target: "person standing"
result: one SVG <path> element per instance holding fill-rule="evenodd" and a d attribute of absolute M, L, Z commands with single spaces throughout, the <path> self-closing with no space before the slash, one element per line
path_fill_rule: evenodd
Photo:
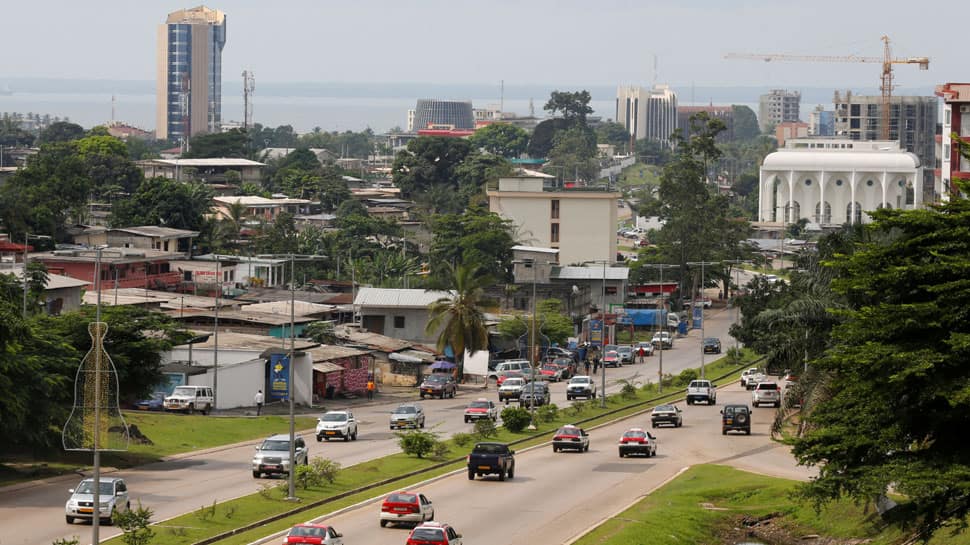
<path fill-rule="evenodd" d="M 646 352 L 643 346 L 640 346 L 638 350 L 639 360 L 640 363 L 644 363 L 645 359 Z"/>
<path fill-rule="evenodd" d="M 374 394 L 376 387 L 376 385 L 373 378 L 370 378 L 368 381 L 366 386 L 368 399 L 371 400 L 374 398 Z"/>
<path fill-rule="evenodd" d="M 598 373 L 600 364 L 599 350 L 595 350 L 593 356 L 593 372 L 594 374 Z"/>
<path fill-rule="evenodd" d="M 261 409 L 263 405 L 264 399 L 263 393 L 260 388 L 255 395 L 254 400 L 256 407 L 256 412 L 257 410 L 256 416 L 260 416 L 261 412 Z"/>

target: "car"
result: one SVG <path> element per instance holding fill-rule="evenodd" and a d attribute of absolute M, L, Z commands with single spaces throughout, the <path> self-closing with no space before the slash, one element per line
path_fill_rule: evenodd
<path fill-rule="evenodd" d="M 606 351 L 603 357 L 602 362 L 603 367 L 621 367 L 619 352 L 615 350 L 610 350 Z"/>
<path fill-rule="evenodd" d="M 688 385 L 686 396 L 686 401 L 688 405 L 695 404 L 702 401 L 706 404 L 712 405 L 716 404 L 716 387 L 714 383 L 709 380 L 703 379 L 697 379 L 691 381 Z"/>
<path fill-rule="evenodd" d="M 562 374 L 561 375 L 562 379 L 567 379 L 575 375 L 577 368 L 577 364 L 573 359 L 562 357 L 553 359 L 552 363 L 559 366 L 562 370 Z"/>
<path fill-rule="evenodd" d="M 553 438 L 552 443 L 552 447 L 554 452 L 567 449 L 576 450 L 580 452 L 584 452 L 589 450 L 589 434 L 583 429 L 574 425 L 564 425 L 558 429 Z"/>
<path fill-rule="evenodd" d="M 166 395 L 165 392 L 153 392 L 149 398 L 137 401 L 134 405 L 135 409 L 149 411 L 160 411 L 164 410 L 164 399 Z"/>
<path fill-rule="evenodd" d="M 659 405 L 652 410 L 651 417 L 651 423 L 653 428 L 657 428 L 660 424 L 669 424 L 675 427 L 681 427 L 683 422 L 683 412 L 678 406 L 669 404 Z"/>
<path fill-rule="evenodd" d="M 620 358 L 620 364 L 632 364 L 634 361 L 634 354 L 632 346 L 626 345 L 622 345 L 618 347 L 617 351 Z"/>
<path fill-rule="evenodd" d="M 721 341 L 717 338 L 713 337 L 709 337 L 704 339 L 703 344 L 703 351 L 705 354 L 710 353 L 716 354 L 720 354 L 722 350 Z"/>
<path fill-rule="evenodd" d="M 489 419 L 495 422 L 498 418 L 498 408 L 492 401 L 483 398 L 479 398 L 468 405 L 464 411 L 464 422 L 468 423 L 474 420 Z"/>
<path fill-rule="evenodd" d="M 754 375 L 759 373 L 759 369 L 754 367 L 753 367 L 746 370 L 741 373 L 740 384 L 742 387 L 746 387 L 749 379 Z"/>
<path fill-rule="evenodd" d="M 500 361 L 495 364 L 494 369 L 490 370 L 488 374 L 488 378 L 496 381 L 502 376 L 514 372 L 522 372 L 528 369 L 530 365 L 527 360 L 508 360 L 504 361 Z"/>
<path fill-rule="evenodd" d="M 552 359 L 561 358 L 563 357 L 568 358 L 574 361 L 578 361 L 578 356 L 575 352 L 561 347 L 553 347 L 549 347 L 546 351 L 546 357 Z"/>
<path fill-rule="evenodd" d="M 422 406 L 416 403 L 407 403 L 400 405 L 392 411 L 390 418 L 390 429 L 393 430 L 400 428 L 425 428 L 425 415 Z"/>
<path fill-rule="evenodd" d="M 524 378 L 519 377 L 507 378 L 498 389 L 498 396 L 500 402 L 519 398 L 523 386 L 526 382 Z"/>
<path fill-rule="evenodd" d="M 304 523 L 292 527 L 284 537 L 283 545 L 292 544 L 337 545 L 343 545 L 342 534 L 336 531 L 333 527 L 328 525 Z"/>
<path fill-rule="evenodd" d="M 562 378 L 562 368 L 554 363 L 549 363 L 542 365 L 539 371 L 543 379 L 558 383 Z"/>
<path fill-rule="evenodd" d="M 506 374 L 498 376 L 497 381 L 497 386 L 501 387 L 507 379 L 512 378 L 516 378 L 524 380 L 525 374 L 520 371 L 510 371 Z"/>
<path fill-rule="evenodd" d="M 653 336 L 651 342 L 656 349 L 664 350 L 665 349 L 671 349 L 673 345 L 673 337 L 668 331 L 657 331 Z"/>
<path fill-rule="evenodd" d="M 509 448 L 508 444 L 495 442 L 480 442 L 475 444 L 471 451 L 466 457 L 466 466 L 469 480 L 473 480 L 477 476 L 496 474 L 501 481 L 514 478 L 515 466 L 514 450 Z"/>
<path fill-rule="evenodd" d="M 252 474 L 254 478 L 259 478 L 263 475 L 281 475 L 288 474 L 290 470 L 290 434 L 278 434 L 269 437 L 260 443 L 256 448 L 256 452 L 252 460 Z M 302 436 L 294 435 L 294 460 L 297 465 L 308 465 L 308 449 Z"/>
<path fill-rule="evenodd" d="M 786 387 L 790 386 L 798 382 L 798 378 L 799 378 L 797 374 L 789 370 L 783 375 L 782 380 L 785 384 Z"/>
<path fill-rule="evenodd" d="M 781 407 L 781 390 L 776 382 L 770 381 L 763 381 L 758 383 L 752 392 L 752 406 L 757 407 L 767 404 L 777 407 Z"/>
<path fill-rule="evenodd" d="M 454 398 L 457 391 L 457 383 L 453 376 L 449 374 L 439 373 L 434 373 L 425 378 L 419 387 L 419 395 L 423 400 L 426 395 L 443 399 L 446 397 Z"/>
<path fill-rule="evenodd" d="M 417 525 L 411 532 L 408 537 L 405 545 L 462 545 L 462 534 L 457 532 L 454 528 L 447 524 L 438 522 L 427 522 Z"/>
<path fill-rule="evenodd" d="M 525 384 L 522 389 L 519 398 L 520 407 L 541 406 L 551 403 L 551 396 L 548 385 L 544 382 L 538 381 L 533 381 Z"/>
<path fill-rule="evenodd" d="M 590 376 L 582 375 L 577 375 L 570 379 L 566 386 L 566 396 L 567 400 L 572 400 L 578 397 L 582 397 L 588 399 L 595 399 L 597 394 L 597 388 L 595 383 Z"/>
<path fill-rule="evenodd" d="M 316 426 L 316 438 L 318 442 L 325 440 L 329 441 L 332 438 L 341 438 L 345 441 L 357 439 L 358 429 L 358 424 L 352 412 L 348 410 L 337 410 L 333 411 L 329 411 L 319 417 Z"/>
<path fill-rule="evenodd" d="M 720 411 L 722 416 L 722 435 L 726 435 L 728 431 L 741 431 L 750 436 L 751 430 L 751 409 L 746 405 L 734 404 L 724 405 L 724 408 Z"/>
<path fill-rule="evenodd" d="M 208 386 L 192 385 L 177 386 L 173 391 L 172 394 L 164 398 L 164 407 L 166 411 L 173 411 L 184 412 L 191 414 L 198 411 L 205 415 L 210 411 L 214 404 L 214 397 L 212 388 Z"/>
<path fill-rule="evenodd" d="M 655 348 L 653 344 L 649 342 L 645 341 L 640 341 L 634 348 L 634 352 L 638 358 L 639 356 L 639 350 L 642 348 L 644 351 L 644 356 L 651 356 L 654 354 Z"/>
<path fill-rule="evenodd" d="M 398 491 L 385 497 L 381 505 L 379 522 L 381 527 L 386 527 L 387 524 L 408 523 L 419 524 L 426 521 L 432 521 L 434 517 L 434 508 L 432 502 L 423 494 L 411 491 Z"/>
<path fill-rule="evenodd" d="M 122 478 L 100 476 L 99 481 L 99 521 L 109 524 L 113 523 L 116 514 L 130 509 L 129 494 L 126 483 Z M 83 480 L 74 488 L 69 490 L 71 495 L 65 505 L 65 519 L 68 524 L 73 524 L 76 519 L 92 520 L 94 516 L 94 479 L 88 478 Z"/>
<path fill-rule="evenodd" d="M 746 390 L 752 390 L 760 383 L 767 380 L 767 375 L 763 372 L 757 369 L 753 374 L 749 375 L 746 380 L 745 385 Z"/>
<path fill-rule="evenodd" d="M 657 441 L 654 436 L 641 428 L 631 428 L 624 432 L 620 438 L 618 444 L 619 457 L 622 458 L 631 454 L 643 454 L 647 457 L 655 456 L 657 452 Z"/>

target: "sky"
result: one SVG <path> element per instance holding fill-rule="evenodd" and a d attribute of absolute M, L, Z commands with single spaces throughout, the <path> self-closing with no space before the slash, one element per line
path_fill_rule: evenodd
<path fill-rule="evenodd" d="M 892 0 L 747 1 L 743 0 L 476 0 L 281 0 L 274 2 L 247 0 L 212 0 L 205 5 L 227 13 L 227 43 L 223 53 L 223 80 L 237 78 L 244 69 L 256 73 L 257 89 L 261 82 L 411 82 L 453 84 L 489 84 L 502 81 L 507 85 L 553 84 L 600 85 L 667 83 L 672 85 L 873 88 L 879 83 L 879 65 L 724 60 L 725 53 L 775 53 L 882 56 L 882 34 L 891 36 L 894 57 L 927 56 L 932 60 L 928 72 L 906 65 L 896 66 L 896 83 L 903 87 L 929 87 L 945 81 L 970 81 L 970 70 L 955 27 L 951 33 L 938 25 L 968 20 L 970 2 L 939 4 Z M 156 28 L 170 11 L 199 5 L 145 0 L 36 0 L 5 2 L 0 15 L 5 21 L 0 38 L 0 76 L 128 80 L 154 80 Z"/>

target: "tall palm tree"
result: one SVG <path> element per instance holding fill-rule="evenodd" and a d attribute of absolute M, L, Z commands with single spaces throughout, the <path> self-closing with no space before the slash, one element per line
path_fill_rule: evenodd
<path fill-rule="evenodd" d="M 463 356 L 466 350 L 473 352 L 488 349 L 488 337 L 483 313 L 480 308 L 484 294 L 484 288 L 491 284 L 491 278 L 480 273 L 480 267 L 462 264 L 455 266 L 446 263 L 447 275 L 453 292 L 453 296 L 440 298 L 429 306 L 430 318 L 425 329 L 428 335 L 438 332 L 436 347 L 439 352 L 443 352 L 446 346 L 451 346 L 458 364 L 458 372 L 459 378 L 463 376 Z"/>

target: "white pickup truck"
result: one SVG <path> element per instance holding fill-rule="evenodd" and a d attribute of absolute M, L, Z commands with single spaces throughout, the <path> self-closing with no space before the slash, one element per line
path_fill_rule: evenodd
<path fill-rule="evenodd" d="M 716 404 L 716 388 L 710 380 L 698 379 L 690 382 L 687 389 L 686 401 L 689 406 L 702 400 L 705 404 L 712 405 Z"/>

